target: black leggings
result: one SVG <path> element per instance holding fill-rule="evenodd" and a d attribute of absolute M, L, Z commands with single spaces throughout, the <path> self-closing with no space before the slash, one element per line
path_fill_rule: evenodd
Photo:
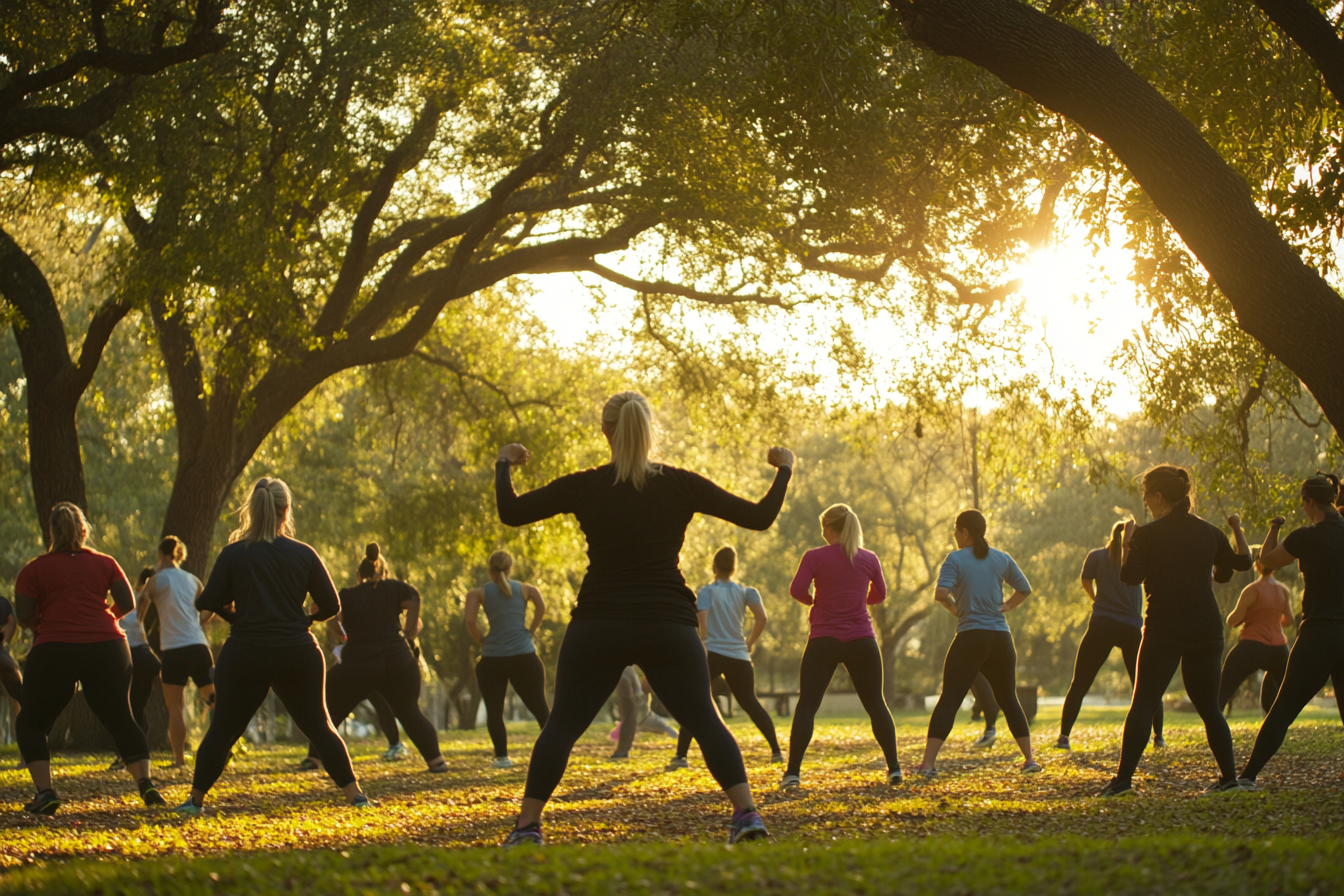
<path fill-rule="evenodd" d="M 511 683 L 519 698 L 536 719 L 540 727 L 544 728 L 550 715 L 545 692 L 545 669 L 536 652 L 518 655 L 481 657 L 476 664 L 475 673 L 486 709 L 488 730 L 496 757 L 508 756 L 507 731 L 504 720 L 504 706 L 508 688 Z"/>
<path fill-rule="evenodd" d="M 233 746 L 242 736 L 270 690 L 274 690 L 297 727 L 316 747 L 325 769 L 337 786 L 344 787 L 356 780 L 346 747 L 331 723 L 324 699 L 325 667 L 322 652 L 315 642 L 281 647 L 244 644 L 231 637 L 225 642 L 216 659 L 215 671 L 216 703 L 211 724 L 197 751 L 193 787 L 203 793 L 208 792 L 225 768 Z"/>
<path fill-rule="evenodd" d="M 0 684 L 16 704 L 23 706 L 23 678 L 19 665 L 10 653 L 8 648 L 0 648 Z"/>
<path fill-rule="evenodd" d="M 1223 663 L 1218 697 L 1220 710 L 1230 714 L 1230 705 L 1237 690 L 1256 670 L 1265 672 L 1259 694 L 1262 712 L 1267 714 L 1272 706 L 1284 676 L 1289 657 L 1288 645 L 1269 645 L 1255 640 L 1241 639 L 1228 654 Z"/>
<path fill-rule="evenodd" d="M 400 733 L 395 714 L 385 697 L 375 689 L 366 699 L 375 713 L 380 731 L 387 740 L 389 748 L 400 743 Z"/>
<path fill-rule="evenodd" d="M 927 736 L 932 739 L 945 740 L 953 728 L 957 712 L 978 674 L 984 674 L 1014 737 L 1029 737 L 1029 725 L 1017 697 L 1015 668 L 1016 656 L 1014 643 L 1010 632 L 994 630 L 973 629 L 959 632 L 955 635 L 945 657 L 942 690 L 929 722 Z"/>
<path fill-rule="evenodd" d="M 754 667 L 750 661 L 724 656 L 711 651 L 706 654 L 711 681 L 719 675 L 723 676 L 733 697 L 756 726 L 768 743 L 773 753 L 779 753 L 780 749 L 774 725 L 767 710 L 761 705 L 755 694 Z M 684 726 L 680 730 L 676 754 L 680 759 L 687 756 L 693 737 Z"/>
<path fill-rule="evenodd" d="M 1078 647 L 1072 679 L 1064 700 L 1060 726 L 1060 736 L 1068 737 L 1079 713 L 1083 701 L 1097 675 L 1115 647 L 1120 649 L 1125 667 L 1131 682 L 1131 695 L 1136 676 L 1137 659 L 1142 638 L 1142 628 L 1101 616 L 1093 616 Z M 1159 738 L 1163 732 L 1164 714 L 1160 701 L 1152 719 L 1153 733 Z"/>
<path fill-rule="evenodd" d="M 407 646 L 399 645 L 385 654 L 369 659 L 347 660 L 338 664 L 327 673 L 325 692 L 326 705 L 333 724 L 340 725 L 363 700 L 379 694 L 385 698 L 394 716 L 390 727 L 395 733 L 398 720 L 425 761 L 430 763 L 441 756 L 436 729 L 419 708 L 419 698 L 422 684 L 418 662 Z M 314 740 L 310 743 L 309 756 L 319 756 Z"/>
<path fill-rule="evenodd" d="M 1344 623 L 1331 622 L 1317 623 L 1306 621 L 1300 628 L 1290 654 L 1282 685 L 1258 733 L 1251 756 L 1241 776 L 1253 780 L 1281 746 L 1289 727 L 1301 711 L 1329 680 L 1344 682 Z"/>
<path fill-rule="evenodd" d="M 141 645 L 130 649 L 133 667 L 129 696 L 131 709 L 136 722 L 148 738 L 149 730 L 146 711 L 147 704 L 152 692 L 153 683 L 160 673 L 162 666 L 160 659 L 149 645 Z"/>
<path fill-rule="evenodd" d="M 1133 696 L 1124 726 L 1120 764 L 1116 776 L 1121 783 L 1129 783 L 1151 734 L 1153 717 L 1175 673 L 1179 666 L 1187 695 L 1202 718 L 1208 743 L 1217 763 L 1222 781 L 1235 779 L 1233 745 L 1229 727 L 1218 706 L 1218 687 L 1223 646 L 1222 638 L 1208 639 L 1187 639 L 1154 631 L 1146 626 L 1139 652 Z"/>
<path fill-rule="evenodd" d="M 899 768 L 894 724 L 883 694 L 883 675 L 880 651 L 874 638 L 862 638 L 846 641 L 831 637 L 817 637 L 808 641 L 801 660 L 799 676 L 799 696 L 791 728 L 789 757 L 786 774 L 798 775 L 813 733 L 814 719 L 837 666 L 843 663 L 870 721 L 874 736 L 882 750 L 889 770 L 894 771 Z"/>
<path fill-rule="evenodd" d="M 563 638 L 557 665 L 554 704 L 549 718 L 533 749 L 524 797 L 547 801 L 563 776 L 572 749 L 614 691 L 625 667 L 637 663 L 669 712 L 699 741 L 709 771 L 724 790 L 748 782 L 740 749 L 720 717 L 712 697 L 704 649 L 694 626 L 650 620 L 582 619 L 571 621 Z"/>
<path fill-rule="evenodd" d="M 118 755 L 128 764 L 149 759 L 149 749 L 145 734 L 134 720 L 128 697 L 132 676 L 132 662 L 126 639 L 119 638 L 89 643 L 44 642 L 33 647 L 28 654 L 22 708 L 16 720 L 16 737 L 24 760 L 28 763 L 50 760 L 48 733 L 75 693 L 76 683 L 80 685 L 89 708 L 112 736 Z"/>

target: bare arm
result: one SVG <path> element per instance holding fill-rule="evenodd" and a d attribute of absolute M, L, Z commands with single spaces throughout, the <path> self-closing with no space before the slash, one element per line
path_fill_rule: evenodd
<path fill-rule="evenodd" d="M 939 586 L 936 590 L 934 600 L 945 608 L 955 616 L 959 616 L 955 602 L 952 597 L 952 589 L 944 586 Z"/>
<path fill-rule="evenodd" d="M 1029 596 L 1029 592 L 1025 592 L 1020 590 L 1015 590 L 1008 600 L 1003 602 L 1001 606 L 1001 612 L 1006 613 L 1016 608 L 1025 602 Z"/>
<path fill-rule="evenodd" d="M 346 636 L 342 624 L 342 620 L 343 614 L 339 613 L 335 616 L 325 621 L 326 627 L 331 637 L 339 643 L 344 641 Z"/>
<path fill-rule="evenodd" d="M 140 589 L 136 595 L 134 608 L 138 613 L 139 619 L 144 619 L 146 610 L 152 601 L 151 592 L 155 581 L 155 577 L 151 576 Z"/>
<path fill-rule="evenodd" d="M 768 619 L 766 611 L 763 604 L 749 604 L 748 608 L 754 616 L 753 627 L 746 640 L 747 650 L 751 651 L 761 635 L 767 627 Z"/>
<path fill-rule="evenodd" d="M 1279 533 L 1285 522 L 1282 517 L 1276 517 L 1271 520 L 1269 530 L 1261 547 L 1260 558 L 1263 565 L 1276 569 L 1290 566 L 1298 560 L 1279 543 Z"/>
<path fill-rule="evenodd" d="M 1229 626 L 1234 627 L 1240 626 L 1244 621 L 1249 610 L 1254 604 L 1256 595 L 1254 585 L 1244 588 L 1234 607 L 1227 617 L 1226 621 Z"/>
<path fill-rule="evenodd" d="M 1096 601 L 1095 580 L 1083 576 L 1080 581 L 1082 587 L 1085 592 L 1094 603 Z"/>
<path fill-rule="evenodd" d="M 707 640 L 707 621 L 708 611 L 702 610 L 698 610 L 697 615 L 698 620 L 697 627 L 699 636 L 702 642 Z"/>
<path fill-rule="evenodd" d="M 483 589 L 474 589 L 467 594 L 464 612 L 466 628 L 471 639 L 479 646 L 483 644 L 483 637 L 478 626 L 478 616 L 483 597 Z"/>
<path fill-rule="evenodd" d="M 529 627 L 529 634 L 535 636 L 545 618 L 546 608 L 544 597 L 538 589 L 531 585 L 523 584 L 523 592 L 525 597 L 534 607 L 532 623 Z"/>

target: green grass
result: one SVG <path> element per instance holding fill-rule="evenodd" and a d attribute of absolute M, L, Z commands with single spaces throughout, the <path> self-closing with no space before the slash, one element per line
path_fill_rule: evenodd
<path fill-rule="evenodd" d="M 503 854 L 493 848 L 510 824 L 526 771 L 491 771 L 484 731 L 442 735 L 449 775 L 427 776 L 419 759 L 384 764 L 376 742 L 353 746 L 357 772 L 378 808 L 362 813 L 346 808 L 329 779 L 292 771 L 303 751 L 294 746 L 254 749 L 234 763 L 211 795 L 209 816 L 193 821 L 142 808 L 126 775 L 106 772 L 105 756 L 60 757 L 55 781 L 65 803 L 57 817 L 36 819 L 15 811 L 32 790 L 24 771 L 0 771 L 0 838 L 0 891 L 141 893 L 236 892 L 527 892 L 531 893 L 686 892 L 702 889 L 781 893 L 878 892 L 1225 892 L 1338 890 L 1344 883 L 1344 732 L 1334 711 L 1310 710 L 1290 732 L 1285 748 L 1261 776 L 1264 792 L 1214 798 L 1197 795 L 1215 776 L 1197 716 L 1168 714 L 1168 750 L 1144 755 L 1136 798 L 1102 802 L 1092 797 L 1115 768 L 1123 710 L 1088 709 L 1074 729 L 1072 754 L 1053 752 L 1054 710 L 1037 719 L 1035 736 L 1046 771 L 1032 778 L 1016 775 L 1017 751 L 1006 735 L 990 752 L 970 750 L 979 726 L 959 724 L 939 762 L 944 774 L 931 783 L 890 789 L 865 720 L 821 719 L 803 771 L 804 789 L 784 794 L 773 788 L 779 776 L 759 735 L 745 718 L 731 720 L 774 843 L 724 848 L 726 803 L 693 751 L 691 771 L 663 772 L 674 745 L 669 738 L 640 735 L 629 763 L 610 763 L 606 726 L 595 726 L 578 746 L 545 822 L 550 845 L 542 854 Z M 917 762 L 927 715 L 903 712 L 897 719 L 903 764 Z M 1247 712 L 1231 720 L 1239 759 L 1248 753 L 1259 720 Z M 170 803 L 184 798 L 190 776 L 157 769 Z M 523 766 L 536 726 L 511 725 L 513 755 Z"/>

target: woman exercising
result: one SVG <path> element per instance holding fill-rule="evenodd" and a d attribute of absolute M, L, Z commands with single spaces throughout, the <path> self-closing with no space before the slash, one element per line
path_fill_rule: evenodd
<path fill-rule="evenodd" d="M 820 515 L 821 532 L 827 546 L 805 552 L 790 586 L 790 596 L 809 607 L 809 638 L 799 666 L 799 696 L 791 729 L 788 765 L 779 785 L 782 790 L 801 786 L 801 765 L 813 733 L 814 719 L 837 665 L 844 664 L 864 708 L 887 765 L 886 782 L 892 786 L 902 783 L 893 720 L 884 698 L 882 661 L 867 606 L 883 602 L 888 594 L 878 555 L 863 548 L 863 535 L 859 519 L 847 504 L 834 504 Z"/>
<path fill-rule="evenodd" d="M 137 610 L 133 610 L 117 621 L 127 640 L 131 655 L 133 668 L 129 696 L 132 715 L 148 740 L 149 730 L 146 711 L 154 680 L 158 678 L 161 670 L 160 659 L 149 644 Z M 138 594 L 154 573 L 154 568 L 144 567 L 137 578 L 136 588 Z M 124 768 L 124 761 L 119 756 L 109 765 L 109 770 L 120 770 Z"/>
<path fill-rule="evenodd" d="M 1219 769 L 1221 779 L 1203 792 L 1210 794 L 1238 791 L 1231 733 L 1218 705 L 1218 686 L 1223 648 L 1223 619 L 1212 589 L 1212 581 L 1228 582 L 1234 570 L 1249 570 L 1252 561 L 1237 515 L 1227 518 L 1237 544 L 1235 553 L 1223 531 L 1192 513 L 1193 486 L 1188 469 L 1164 464 L 1147 469 L 1142 478 L 1143 501 L 1154 521 L 1137 528 L 1132 520 L 1125 524 L 1121 579 L 1127 584 L 1145 586 L 1148 602 L 1131 705 L 1125 721 L 1120 761 L 1115 777 L 1098 794 L 1106 798 L 1132 793 L 1132 776 L 1147 744 L 1153 718 L 1178 666 L 1189 698 L 1204 722 L 1208 742 Z"/>
<path fill-rule="evenodd" d="M 735 496 L 693 472 L 649 461 L 655 438 L 648 400 L 634 391 L 611 396 L 601 412 L 602 431 L 611 448 L 611 463 L 562 477 L 522 496 L 515 494 L 510 471 L 531 457 L 525 447 L 515 444 L 502 447 L 496 467 L 496 498 L 501 522 L 520 527 L 563 513 L 574 513 L 588 541 L 589 564 L 558 657 L 554 706 L 533 750 L 521 812 L 504 846 L 543 842 L 540 822 L 543 809 L 563 775 L 572 749 L 611 695 L 626 665 L 638 664 L 670 712 L 700 744 L 708 767 L 733 804 L 729 843 L 766 837 L 766 829 L 754 806 L 740 750 L 718 713 L 710 693 L 707 662 L 697 632 L 695 600 L 678 567 L 687 526 L 698 512 L 745 527 L 764 531 L 773 523 L 781 508 L 795 459 L 788 449 L 770 448 L 766 461 L 779 469 L 767 495 L 757 504 Z"/>
<path fill-rule="evenodd" d="M 465 620 L 469 635 L 482 651 L 474 670 L 487 712 L 487 727 L 494 750 L 492 768 L 508 768 L 513 765 L 508 755 L 507 731 L 504 720 L 504 703 L 510 684 L 541 727 L 545 728 L 550 712 L 545 695 L 545 669 L 536 652 L 533 638 L 545 617 L 545 601 L 540 591 L 531 585 L 511 580 L 509 576 L 513 566 L 513 557 L 501 549 L 488 559 L 489 582 L 466 595 Z M 489 626 L 489 632 L 482 637 L 477 619 L 483 606 Z M 526 618 L 528 604 L 533 607 L 532 623 L 528 626 Z"/>
<path fill-rule="evenodd" d="M 705 643 L 711 681 L 722 674 L 731 693 L 766 740 L 772 752 L 772 763 L 783 760 L 774 725 L 767 710 L 761 705 L 755 694 L 754 666 L 751 661 L 751 650 L 765 629 L 768 619 L 759 591 L 732 581 L 737 567 L 737 553 L 732 547 L 725 547 L 716 553 L 712 565 L 715 581 L 702 587 L 697 594 L 697 611 L 700 636 Z M 689 768 L 688 753 L 693 737 L 684 726 L 679 733 L 676 754 L 666 769 L 671 770 Z M 744 638 L 742 632 L 744 619 L 749 610 L 754 619 L 751 633 Z"/>
<path fill-rule="evenodd" d="M 1107 547 L 1090 551 L 1084 562 L 1080 582 L 1093 604 L 1087 629 L 1078 647 L 1072 680 L 1064 700 L 1057 749 L 1070 750 L 1069 737 L 1083 701 L 1097 674 L 1115 648 L 1119 648 L 1131 683 L 1131 696 L 1142 633 L 1143 596 L 1141 587 L 1126 584 L 1120 577 L 1125 523 L 1118 522 L 1113 526 Z M 1153 747 L 1160 748 L 1167 746 L 1163 737 L 1163 710 L 1160 702 L 1153 716 Z"/>
<path fill-rule="evenodd" d="M 1255 566 L 1260 578 L 1243 590 L 1226 621 L 1230 627 L 1241 627 L 1239 640 L 1224 660 L 1219 690 L 1219 707 L 1226 715 L 1230 715 L 1232 699 L 1244 681 L 1257 671 L 1264 672 L 1259 695 L 1262 714 L 1268 714 L 1282 682 L 1289 656 L 1284 627 L 1293 623 L 1289 590 L 1273 577 L 1274 570 L 1257 560 Z"/>
<path fill-rule="evenodd" d="M 115 559 L 85 547 L 90 527 L 77 504 L 61 502 L 54 507 L 50 516 L 51 545 L 49 551 L 26 565 L 17 578 L 15 608 L 19 623 L 34 630 L 35 638 L 26 663 L 22 708 L 16 720 L 16 737 L 37 793 L 24 808 L 28 813 L 51 815 L 58 810 L 61 801 L 52 787 L 48 733 L 80 685 L 88 706 L 110 734 L 147 807 L 166 804 L 149 778 L 149 749 L 146 737 L 131 713 L 128 694 L 132 678 L 131 654 L 116 618 L 133 610 L 133 597 L 129 581 Z M 106 606 L 109 593 L 115 609 Z"/>
<path fill-rule="evenodd" d="M 314 622 L 330 619 L 341 610 L 338 594 L 325 565 L 312 547 L 294 539 L 291 492 L 280 479 L 264 477 L 256 481 L 240 512 L 240 523 L 216 561 L 195 607 L 219 615 L 231 624 L 230 634 L 220 651 L 215 667 L 216 705 L 211 724 L 198 749 L 190 798 L 175 810 L 184 816 L 202 815 L 205 796 L 224 770 L 233 747 L 272 688 L 283 703 L 297 727 L 315 744 L 330 777 L 357 809 L 371 805 L 357 783 L 346 748 L 332 725 L 324 701 L 325 665 L 322 652 L 309 629 Z M 316 610 L 308 615 L 303 606 L 310 595 Z"/>
<path fill-rule="evenodd" d="M 1040 772 L 1040 766 L 1033 759 L 1029 725 L 1016 693 L 1016 651 L 1005 615 L 1026 601 L 1032 588 L 1014 560 L 1007 553 L 991 548 L 986 539 L 987 521 L 977 509 L 963 511 L 955 520 L 953 536 L 959 549 L 949 554 L 940 570 L 934 599 L 958 618 L 957 631 L 945 657 L 942 692 L 930 719 L 923 762 L 913 772 L 929 779 L 935 774 L 937 754 L 954 726 L 956 715 L 977 674 L 984 674 L 1023 756 L 1022 773 Z M 1008 600 L 1003 600 L 1004 583 L 1015 590 Z"/>

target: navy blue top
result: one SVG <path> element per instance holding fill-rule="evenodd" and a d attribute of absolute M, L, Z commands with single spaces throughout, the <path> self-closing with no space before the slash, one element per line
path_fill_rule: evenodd
<path fill-rule="evenodd" d="M 1143 592 L 1140 586 L 1127 584 L 1121 579 L 1119 567 L 1111 561 L 1108 550 L 1102 547 L 1088 553 L 1080 576 L 1094 581 L 1096 597 L 1093 605 L 1092 616 L 1108 618 L 1138 628 L 1143 625 Z"/>
<path fill-rule="evenodd" d="M 338 593 L 324 564 L 313 548 L 302 542 L 282 536 L 272 542 L 234 543 L 223 548 L 196 603 L 198 609 L 219 613 L 228 604 L 233 603 L 230 637 L 252 646 L 276 647 L 315 643 L 309 629 L 310 623 L 334 617 L 341 609 Z M 305 597 L 312 596 L 317 609 L 311 620 L 304 610 Z"/>

